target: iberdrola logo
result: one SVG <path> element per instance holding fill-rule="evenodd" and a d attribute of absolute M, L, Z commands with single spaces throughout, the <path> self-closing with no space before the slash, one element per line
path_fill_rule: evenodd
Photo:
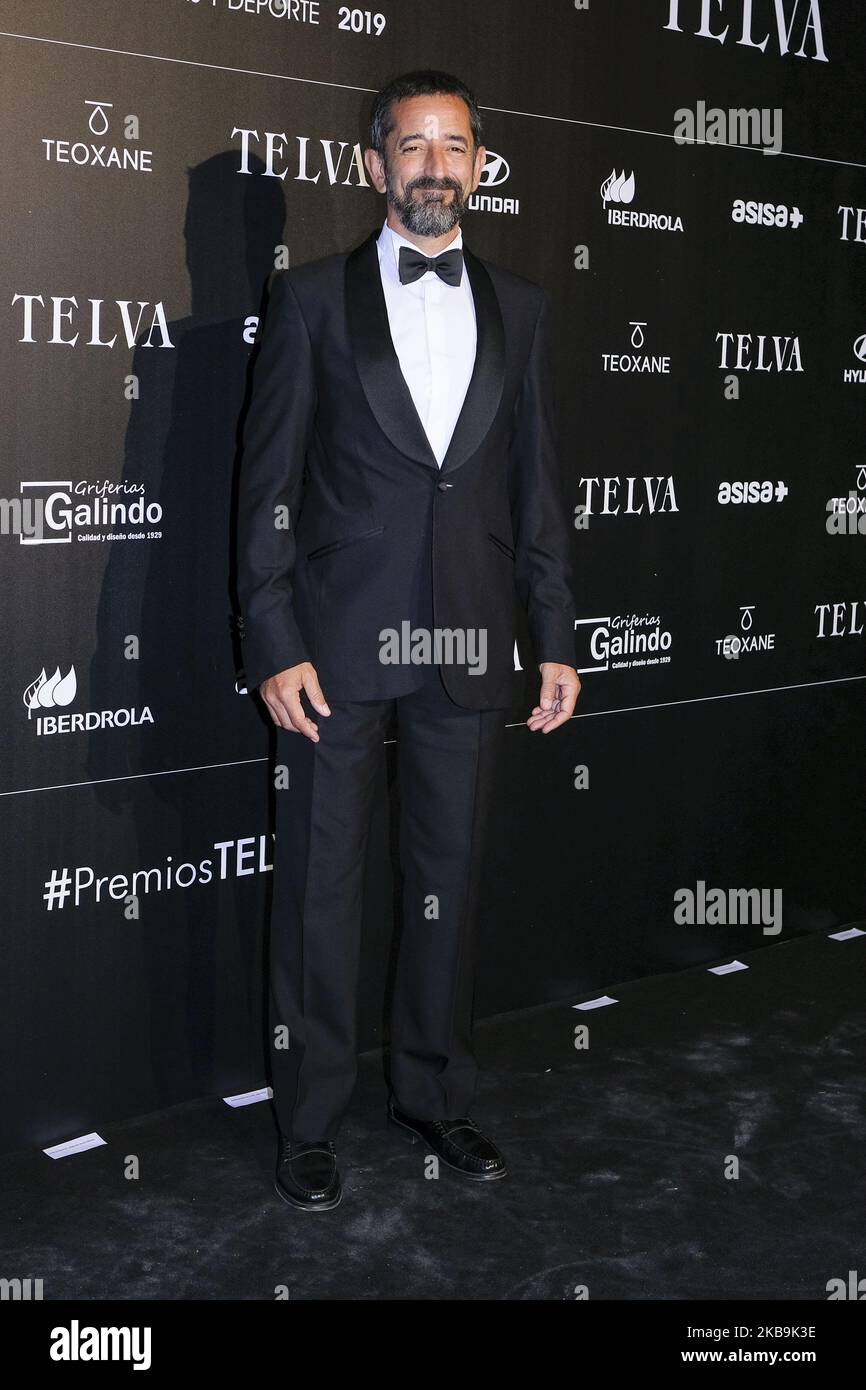
<path fill-rule="evenodd" d="M 33 710 L 68 706 L 74 699 L 77 692 L 77 683 L 74 666 L 71 666 L 66 676 L 61 677 L 59 666 L 49 679 L 43 667 L 39 677 L 24 691 L 23 702 L 28 711 L 28 718 L 32 717 Z"/>

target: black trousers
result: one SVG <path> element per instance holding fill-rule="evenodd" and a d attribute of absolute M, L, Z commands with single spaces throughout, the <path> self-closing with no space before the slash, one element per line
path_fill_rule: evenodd
<path fill-rule="evenodd" d="M 443 687 L 437 666 L 421 668 L 417 689 L 391 701 L 329 703 L 329 718 L 305 706 L 318 726 L 320 742 L 278 728 L 276 760 L 288 769 L 288 787 L 277 789 L 270 950 L 269 1012 L 274 1102 L 281 1133 L 297 1142 L 335 1138 L 353 1092 L 357 1071 L 357 1006 L 364 871 L 378 765 L 390 724 L 396 716 L 403 921 L 391 1000 L 390 1087 L 397 1105 L 421 1119 L 445 1119 L 465 1114 L 472 1104 L 478 1071 L 471 1044 L 478 877 L 492 771 L 504 727 L 504 710 L 472 711 L 454 704 Z"/>

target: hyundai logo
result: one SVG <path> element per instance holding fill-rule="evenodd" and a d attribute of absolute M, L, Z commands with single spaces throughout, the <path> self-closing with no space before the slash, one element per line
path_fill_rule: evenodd
<path fill-rule="evenodd" d="M 510 167 L 505 159 L 500 155 L 488 150 L 485 163 L 479 179 L 479 186 L 488 187 L 495 186 L 506 181 L 510 173 Z"/>

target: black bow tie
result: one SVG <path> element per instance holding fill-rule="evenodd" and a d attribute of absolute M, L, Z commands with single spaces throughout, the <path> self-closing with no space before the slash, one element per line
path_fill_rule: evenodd
<path fill-rule="evenodd" d="M 402 284 L 410 283 L 418 279 L 428 270 L 432 270 L 448 285 L 457 286 L 461 283 L 463 264 L 463 251 L 459 248 L 447 250 L 436 257 L 427 257 L 421 252 L 405 246 L 399 246 L 399 279 Z"/>

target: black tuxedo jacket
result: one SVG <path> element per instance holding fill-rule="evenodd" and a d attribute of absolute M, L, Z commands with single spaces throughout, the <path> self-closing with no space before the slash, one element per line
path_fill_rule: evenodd
<path fill-rule="evenodd" d="M 247 686 L 252 691 L 268 677 L 307 659 L 315 665 L 326 700 L 390 699 L 418 688 L 426 671 L 419 665 L 382 663 L 383 632 L 410 634 L 419 628 L 476 633 L 474 653 L 456 648 L 440 670 L 447 690 L 457 704 L 471 709 L 506 708 L 514 702 L 514 650 L 518 601 L 524 605 L 537 660 L 575 664 L 575 614 L 566 519 L 554 440 L 548 355 L 548 300 L 541 286 L 464 250 L 477 322 L 476 360 L 465 400 L 441 469 L 430 447 L 391 339 L 374 231 L 358 248 L 273 274 L 244 430 L 238 506 L 238 574 L 239 624 Z M 486 632 L 485 671 L 478 660 L 480 631 Z"/>

